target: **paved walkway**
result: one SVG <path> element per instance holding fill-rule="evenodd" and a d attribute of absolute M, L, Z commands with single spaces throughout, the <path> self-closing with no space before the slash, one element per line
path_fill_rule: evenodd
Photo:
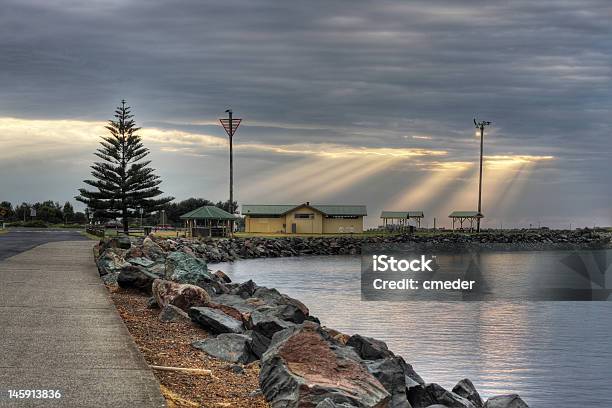
<path fill-rule="evenodd" d="M 0 407 L 165 407 L 165 402 L 160 393 L 158 383 L 136 347 L 99 278 L 92 256 L 93 241 L 84 240 L 47 243 L 0 261 Z M 10 389 L 41 390 L 60 390 L 61 399 L 8 399 Z"/>

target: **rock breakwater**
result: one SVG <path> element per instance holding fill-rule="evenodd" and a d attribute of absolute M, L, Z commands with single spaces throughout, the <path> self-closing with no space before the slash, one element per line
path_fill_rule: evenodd
<path fill-rule="evenodd" d="M 463 379 L 450 391 L 435 383 L 428 383 L 400 356 L 395 355 L 383 341 L 356 334 L 350 336 L 323 325 L 302 302 L 270 288 L 260 286 L 251 280 L 242 283 L 234 282 L 224 273 L 209 271 L 200 251 L 205 242 L 189 244 L 185 241 L 155 240 L 147 237 L 128 244 L 124 239 L 103 240 L 96 247 L 94 252 L 100 275 L 108 282 L 117 281 L 123 287 L 133 288 L 153 295 L 150 305 L 161 307 L 160 320 L 165 321 L 189 318 L 212 334 L 211 338 L 195 341 L 192 346 L 213 356 L 237 364 L 247 364 L 258 360 L 261 368 L 259 380 L 262 393 L 273 408 L 424 408 L 428 407 L 467 408 L 523 408 L 528 406 L 518 395 L 511 394 L 494 397 L 484 402 L 469 379 Z"/>
<path fill-rule="evenodd" d="M 583 230 L 565 231 L 550 230 L 487 232 L 479 234 L 441 233 L 383 236 L 341 236 L 319 237 L 284 237 L 272 238 L 260 237 L 217 239 L 203 239 L 195 240 L 182 238 L 157 240 L 158 244 L 166 251 L 177 251 L 190 253 L 211 263 L 225 262 L 240 259 L 275 257 L 287 257 L 313 255 L 351 255 L 360 254 L 362 245 L 387 245 L 412 244 L 440 251 L 449 251 L 474 248 L 497 250 L 533 250 L 595 248 L 610 247 L 610 234 L 587 229 Z"/>

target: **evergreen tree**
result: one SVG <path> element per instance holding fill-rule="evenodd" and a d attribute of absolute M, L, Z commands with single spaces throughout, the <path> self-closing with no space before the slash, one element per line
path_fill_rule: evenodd
<path fill-rule="evenodd" d="M 173 199 L 172 197 L 156 198 L 162 194 L 158 186 L 161 182 L 160 177 L 154 174 L 154 168 L 148 167 L 150 160 L 142 160 L 149 154 L 149 150 L 142 145 L 141 138 L 136 133 L 140 128 L 136 127 L 130 108 L 123 99 L 120 105 L 115 112 L 115 120 L 110 120 L 105 128 L 110 132 L 109 136 L 102 136 L 101 146 L 94 154 L 103 160 L 91 166 L 93 179 L 83 181 L 97 190 L 93 191 L 79 188 L 80 196 L 74 197 L 95 211 L 97 217 L 113 218 L 122 217 L 124 232 L 128 232 L 128 217 L 138 215 L 137 207 L 142 207 L 145 214 L 157 211 Z"/>
<path fill-rule="evenodd" d="M 67 223 L 71 222 L 74 220 L 75 214 L 73 206 L 67 201 L 64 205 L 62 211 L 64 219 L 64 222 Z"/>

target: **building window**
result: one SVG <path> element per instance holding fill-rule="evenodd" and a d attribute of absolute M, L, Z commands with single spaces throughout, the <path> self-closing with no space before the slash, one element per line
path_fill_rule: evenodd
<path fill-rule="evenodd" d="M 314 213 L 296 213 L 295 215 L 295 219 L 313 219 L 314 217 Z"/>

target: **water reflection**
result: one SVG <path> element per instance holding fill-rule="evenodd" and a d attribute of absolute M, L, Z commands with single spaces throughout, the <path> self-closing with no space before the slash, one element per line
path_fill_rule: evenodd
<path fill-rule="evenodd" d="M 210 265 L 227 272 L 236 281 L 254 279 L 258 284 L 272 287 L 304 301 L 325 324 L 350 334 L 356 332 L 385 340 L 393 351 L 404 356 L 427 381 L 435 381 L 446 387 L 451 387 L 464 376 L 472 379 L 484 397 L 511 392 L 519 393 L 532 407 L 555 408 L 562 406 L 585 406 L 612 407 L 612 365 L 610 336 L 612 332 L 612 303 L 605 302 L 361 302 L 360 297 L 360 258 L 338 256 L 242 260 L 232 264 Z M 502 253 L 486 258 L 486 269 L 510 274 L 521 269 L 537 272 L 539 254 L 522 253 Z M 552 252 L 545 257 L 563 256 Z"/>

